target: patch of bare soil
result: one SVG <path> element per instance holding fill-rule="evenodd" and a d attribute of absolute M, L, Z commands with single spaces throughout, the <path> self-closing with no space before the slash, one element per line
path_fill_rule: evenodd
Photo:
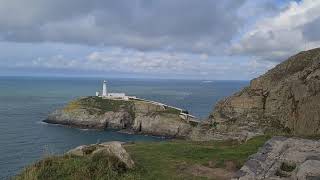
<path fill-rule="evenodd" d="M 222 180 L 229 180 L 233 177 L 237 170 L 236 165 L 234 162 L 230 161 L 226 161 L 224 164 L 225 168 L 219 168 L 215 167 L 214 168 L 215 164 L 214 162 L 209 162 L 209 167 L 200 164 L 196 164 L 189 166 L 180 167 L 180 170 L 183 170 L 184 173 L 194 175 L 192 176 L 205 177 L 209 179 Z"/>

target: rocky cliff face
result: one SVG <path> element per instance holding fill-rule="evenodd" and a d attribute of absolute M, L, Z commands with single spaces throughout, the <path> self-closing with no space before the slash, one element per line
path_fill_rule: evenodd
<path fill-rule="evenodd" d="M 100 129 L 111 128 L 129 130 L 138 133 L 163 136 L 184 137 L 188 135 L 193 127 L 193 125 L 179 116 L 180 112 L 178 110 L 147 102 L 138 100 L 128 100 L 130 101 L 104 99 L 97 97 L 85 97 L 71 102 L 65 107 L 50 114 L 45 122 L 50 123 L 59 124 L 83 128 L 89 128 Z"/>
<path fill-rule="evenodd" d="M 307 51 L 305 51 L 291 57 L 287 60 L 270 70 L 265 74 L 251 81 L 249 86 L 237 93 L 218 102 L 214 110 L 210 115 L 210 119 L 192 132 L 195 138 L 199 138 L 199 134 L 208 139 L 222 139 L 226 138 L 241 139 L 249 138 L 255 135 L 262 134 L 266 132 L 276 133 L 278 132 L 296 135 L 320 135 L 320 48 Z"/>
<path fill-rule="evenodd" d="M 290 179 L 304 180 L 313 179 L 320 179 L 320 141 L 310 140 L 306 139 L 292 138 L 278 137 L 274 137 L 266 142 L 264 146 L 260 148 L 259 152 L 249 157 L 248 161 L 244 165 L 236 174 L 233 180 L 251 180 L 273 179 L 273 180 Z"/>

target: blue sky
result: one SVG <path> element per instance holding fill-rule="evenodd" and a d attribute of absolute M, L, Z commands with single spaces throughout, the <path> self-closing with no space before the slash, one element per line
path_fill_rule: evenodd
<path fill-rule="evenodd" d="M 299 1 L 281 0 L 227 0 L 223 1 L 201 0 L 163 0 L 159 1 L 151 0 L 114 1 L 108 0 L 54 0 L 31 0 L 27 2 L 16 0 L 1 0 L 0 5 L 0 75 L 7 76 L 85 76 L 159 78 L 237 80 L 247 80 L 258 76 L 295 53 L 304 50 L 318 47 L 320 43 L 320 38 L 317 31 L 320 27 L 320 0 L 303 0 Z"/>

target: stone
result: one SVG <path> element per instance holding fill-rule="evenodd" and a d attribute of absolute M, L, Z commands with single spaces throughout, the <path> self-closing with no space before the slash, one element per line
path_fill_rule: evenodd
<path fill-rule="evenodd" d="M 95 150 L 96 150 L 97 146 L 93 145 L 83 145 L 79 146 L 75 148 L 68 151 L 67 154 L 78 156 L 84 156 L 90 154 Z"/>
<path fill-rule="evenodd" d="M 305 180 L 320 177 L 320 141 L 297 138 L 274 137 L 266 142 L 263 147 L 261 147 L 257 153 L 249 157 L 249 158 L 242 168 L 237 172 L 233 180 L 241 180 L 284 179 Z"/>
<path fill-rule="evenodd" d="M 308 160 L 301 164 L 298 170 L 297 171 L 296 178 L 300 180 L 320 179 L 320 161 L 318 160 Z"/>
<path fill-rule="evenodd" d="M 154 135 L 159 136 L 184 137 L 188 134 L 189 134 L 192 128 L 192 126 L 186 121 L 181 119 L 178 115 L 172 114 L 153 114 L 155 115 L 147 114 L 149 115 L 142 114 L 138 114 L 135 119 L 133 126 L 133 128 L 137 133 L 140 132 Z"/>
<path fill-rule="evenodd" d="M 125 164 L 127 168 L 131 169 L 134 168 L 134 162 L 131 158 L 130 156 L 122 146 L 120 142 L 112 141 L 114 142 L 110 142 L 99 144 L 99 145 L 103 147 L 100 147 L 91 153 L 93 154 L 92 155 L 98 154 L 100 153 L 114 156 L 118 158 L 119 160 Z"/>
<path fill-rule="evenodd" d="M 112 142 L 108 142 L 97 144 L 87 145 L 83 145 L 75 148 L 68 151 L 67 154 L 77 156 L 94 156 L 98 154 L 102 154 L 115 157 L 121 162 L 123 162 L 126 166 L 126 168 L 130 169 L 134 168 L 135 165 L 133 160 L 132 160 L 130 156 L 122 146 L 123 142 L 113 141 Z"/>

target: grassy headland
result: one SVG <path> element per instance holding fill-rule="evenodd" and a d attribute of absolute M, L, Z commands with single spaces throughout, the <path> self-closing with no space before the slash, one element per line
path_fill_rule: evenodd
<path fill-rule="evenodd" d="M 270 137 L 266 136 L 262 136 L 254 138 L 243 144 L 240 144 L 234 141 L 220 142 L 194 142 L 181 140 L 177 140 L 160 142 L 149 142 L 129 144 L 125 145 L 125 148 L 136 163 L 136 168 L 132 170 L 125 170 L 122 164 L 111 157 L 104 156 L 82 157 L 68 156 L 70 155 L 48 157 L 26 168 L 16 179 L 106 179 L 202 179 L 213 178 L 210 173 L 195 173 L 190 170 L 194 167 L 203 168 L 207 171 L 216 170 L 220 171 L 224 169 L 228 170 L 230 163 L 234 165 L 235 170 L 240 168 L 250 154 L 254 154 L 264 143 Z"/>
<path fill-rule="evenodd" d="M 117 112 L 122 109 L 127 110 L 134 118 L 134 109 L 133 111 L 134 106 L 134 102 L 130 100 L 131 101 L 120 100 L 116 100 L 104 99 L 100 97 L 93 96 L 90 96 L 72 101 L 64 108 L 64 111 L 72 111 L 72 110 L 81 108 L 86 109 L 93 114 L 97 113 L 98 114 L 103 114 L 106 112 L 112 111 L 113 112 Z"/>

